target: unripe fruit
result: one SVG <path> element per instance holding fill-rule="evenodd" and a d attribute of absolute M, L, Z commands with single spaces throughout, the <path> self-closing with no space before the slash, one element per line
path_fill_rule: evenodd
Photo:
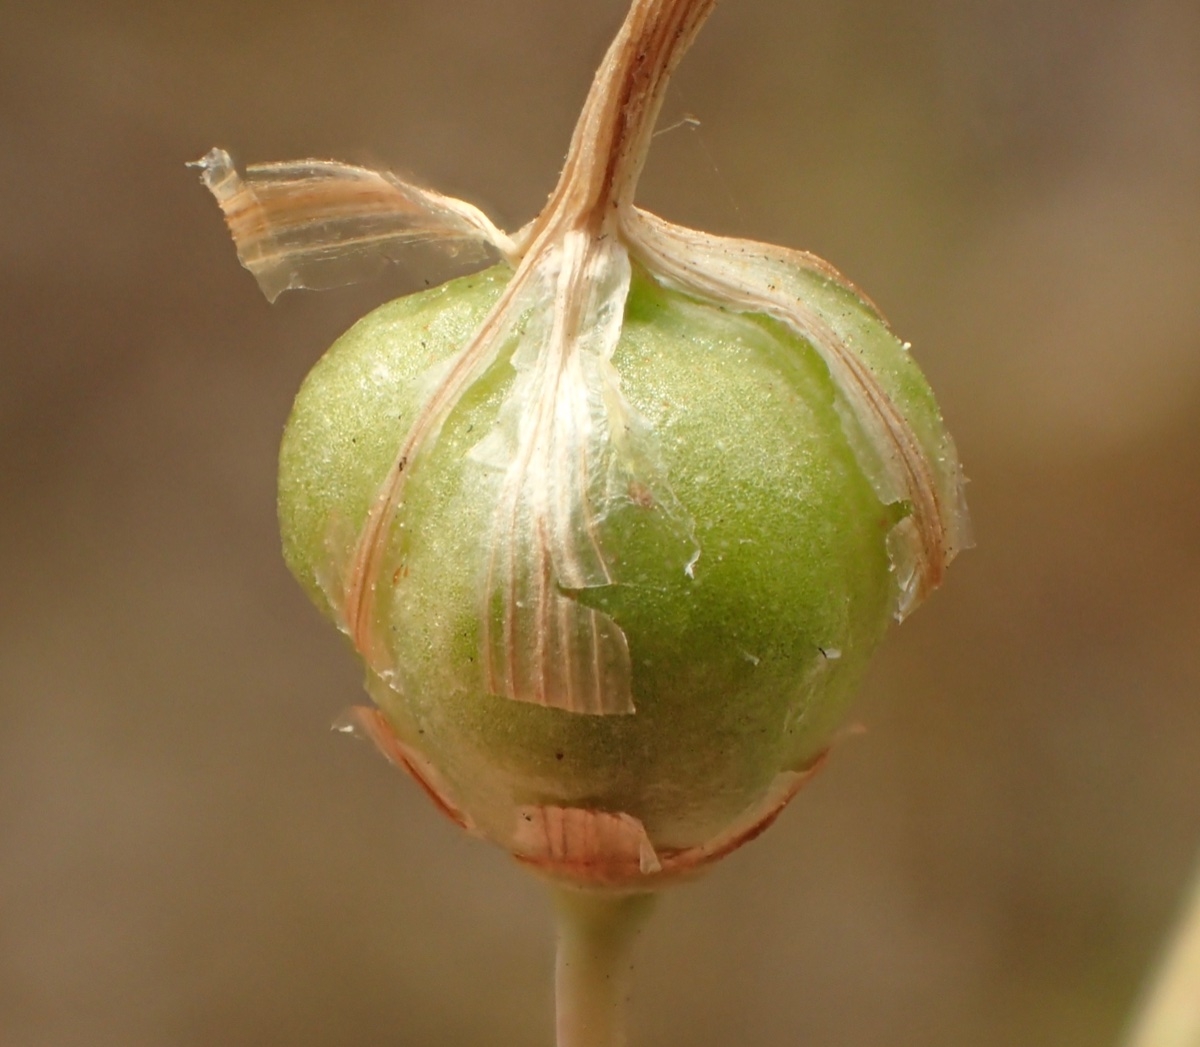
<path fill-rule="evenodd" d="M 287 562 L 314 602 L 352 638 L 378 709 L 360 721 L 451 817 L 549 875 L 576 884 L 641 890 L 686 874 L 729 852 L 768 824 L 822 758 L 850 693 L 892 615 L 902 616 L 940 583 L 945 566 L 967 540 L 958 461 L 924 377 L 869 301 L 829 266 L 810 255 L 684 230 L 634 208 L 631 199 L 669 72 L 712 5 L 710 0 L 637 0 L 590 93 L 559 185 L 541 217 L 510 238 L 471 206 L 366 170 L 310 161 L 252 169 L 245 184 L 218 150 L 200 163 L 249 266 L 269 293 L 316 280 L 350 248 L 413 237 L 484 242 L 507 263 L 375 310 L 338 341 L 307 378 L 285 432 L 280 465 L 280 517 Z"/>
<path fill-rule="evenodd" d="M 653 430 L 680 520 L 666 521 L 650 490 L 634 491 L 599 525 L 600 544 L 615 551 L 617 583 L 576 591 L 574 598 L 612 618 L 628 638 L 634 713 L 590 716 L 489 694 L 479 636 L 480 548 L 491 526 L 496 470 L 474 453 L 494 427 L 517 373 L 506 362 L 493 365 L 448 418 L 433 449 L 410 467 L 403 520 L 394 528 L 377 582 L 391 681 L 371 671 L 370 690 L 405 748 L 428 761 L 443 800 L 485 834 L 521 855 L 522 816 L 542 806 L 630 815 L 642 824 L 659 859 L 698 850 L 767 818 L 822 751 L 897 602 L 886 537 L 904 509 L 881 503 L 847 439 L 828 369 L 816 351 L 780 324 L 689 300 L 641 274 L 634 282 L 613 361 L 625 399 Z M 397 441 L 422 402 L 423 376 L 452 356 L 481 324 L 511 273 L 500 267 L 379 308 L 343 336 L 312 371 L 296 401 L 280 454 L 280 516 L 287 562 L 319 607 L 340 621 L 339 590 L 329 588 L 331 558 L 344 566 L 349 547 L 335 537 L 358 534 L 393 461 Z M 844 297 L 882 351 L 904 364 L 905 351 L 862 304 Z M 922 382 L 916 395 L 933 405 Z"/>

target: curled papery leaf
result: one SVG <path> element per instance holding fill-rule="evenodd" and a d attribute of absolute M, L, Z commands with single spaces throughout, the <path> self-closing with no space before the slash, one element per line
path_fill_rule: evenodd
<path fill-rule="evenodd" d="M 513 242 L 473 205 L 407 183 L 394 175 L 332 161 L 308 160 L 250 165 L 242 178 L 227 152 L 216 147 L 194 165 L 222 208 L 242 264 L 253 273 L 266 297 L 272 301 L 284 290 L 300 288 L 323 289 L 353 282 L 385 262 L 398 247 L 428 241 L 477 259 L 492 256 L 511 257 Z"/>

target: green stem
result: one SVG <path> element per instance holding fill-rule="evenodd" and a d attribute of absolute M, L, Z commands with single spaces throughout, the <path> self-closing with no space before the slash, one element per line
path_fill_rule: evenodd
<path fill-rule="evenodd" d="M 562 888 L 555 889 L 558 931 L 556 973 L 556 1017 L 557 1047 L 625 1047 L 625 1011 L 632 980 L 631 946 L 653 906 L 653 894 L 623 894 Z"/>
<path fill-rule="evenodd" d="M 1149 989 L 1130 1036 L 1126 1039 L 1126 1047 L 1200 1047 L 1200 867 L 1198 867 L 1190 898 L 1173 934 L 1173 940 Z"/>

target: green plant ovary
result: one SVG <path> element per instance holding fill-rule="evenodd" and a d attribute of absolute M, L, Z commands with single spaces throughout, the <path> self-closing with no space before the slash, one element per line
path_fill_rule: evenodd
<path fill-rule="evenodd" d="M 847 438 L 828 371 L 816 351 L 777 322 L 692 301 L 636 271 L 613 361 L 626 400 L 653 430 L 667 479 L 699 556 L 680 558 L 679 519 L 664 527 L 664 512 L 635 491 L 599 524 L 604 547 L 615 551 L 615 584 L 575 591 L 574 597 L 612 617 L 629 638 L 635 715 L 586 716 L 488 694 L 481 671 L 479 545 L 493 508 L 489 465 L 474 452 L 493 425 L 515 373 L 504 353 L 452 411 L 433 446 L 409 464 L 404 510 L 390 536 L 386 566 L 377 582 L 382 623 L 397 666 L 386 681 L 368 669 L 369 689 L 399 737 L 438 767 L 454 799 L 493 840 L 511 838 L 513 811 L 521 805 L 563 805 L 629 814 L 642 821 L 656 849 L 701 845 L 760 799 L 779 772 L 803 769 L 826 747 L 848 697 L 890 619 L 896 596 L 885 539 L 905 508 L 880 503 Z M 336 620 L 337 563 L 362 524 L 429 378 L 468 338 L 502 291 L 510 271 L 502 266 L 382 306 L 354 326 L 313 369 L 296 401 L 281 450 L 279 506 L 287 562 L 314 601 Z M 883 338 L 904 351 L 866 308 L 855 305 Z"/>

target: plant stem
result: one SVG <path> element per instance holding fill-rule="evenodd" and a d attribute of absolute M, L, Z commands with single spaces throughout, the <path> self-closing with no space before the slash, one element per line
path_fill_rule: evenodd
<path fill-rule="evenodd" d="M 631 207 L 635 188 L 646 159 L 655 124 L 672 74 L 714 7 L 717 0 L 632 0 L 631 9 L 596 73 L 575 128 L 560 179 L 548 203 L 527 234 L 531 243 L 545 236 L 558 236 L 555 226 L 588 227 L 597 235 L 609 226 L 619 209 Z"/>
<path fill-rule="evenodd" d="M 558 930 L 556 968 L 556 1019 L 557 1047 L 625 1047 L 625 1013 L 632 977 L 631 953 L 634 941 L 653 906 L 654 894 L 624 894 L 559 887 L 554 889 Z"/>
<path fill-rule="evenodd" d="M 1126 1041 L 1126 1047 L 1200 1047 L 1200 867 L 1198 867 L 1189 900 L 1176 925 L 1172 942 L 1147 993 L 1132 1030 Z"/>

